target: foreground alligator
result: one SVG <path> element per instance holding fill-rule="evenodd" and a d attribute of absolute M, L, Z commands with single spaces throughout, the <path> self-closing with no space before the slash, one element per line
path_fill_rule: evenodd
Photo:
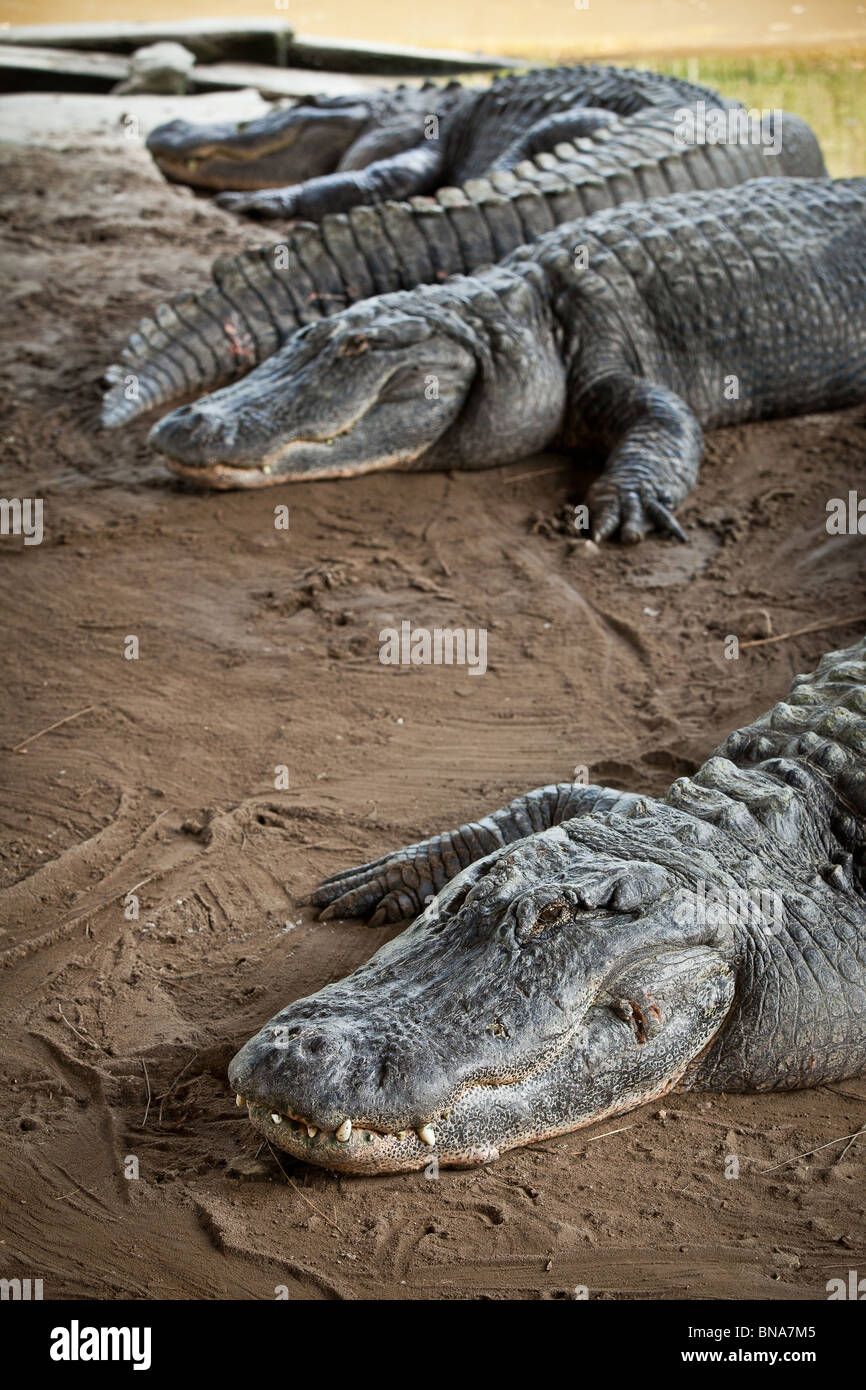
<path fill-rule="evenodd" d="M 566 1132 L 661 1096 L 672 1087 L 733 1091 L 794 1089 L 851 1076 L 866 1068 L 866 640 L 823 658 L 814 674 L 795 678 L 787 701 L 728 738 L 694 777 L 677 780 L 663 801 L 572 783 L 541 788 L 487 818 L 325 882 L 313 901 L 342 917 L 380 907 L 404 917 L 450 880 L 411 926 L 347 978 L 281 1010 L 233 1059 L 228 1076 L 257 1131 L 297 1158 L 347 1172 L 392 1172 L 423 1168 L 434 1156 L 442 1166 L 468 1166 L 493 1160 L 506 1149 Z"/>
<path fill-rule="evenodd" d="M 187 393 L 201 393 L 239 377 L 269 357 L 304 325 L 335 313 L 354 301 L 479 269 L 563 223 L 621 203 L 693 190 L 733 185 L 766 175 L 820 177 L 825 171 L 820 149 L 808 125 L 785 112 L 769 133 L 779 152 L 748 140 L 748 132 L 734 125 L 718 143 L 689 143 L 677 112 L 658 110 L 627 117 L 585 139 L 557 145 L 555 152 L 522 161 L 513 171 L 494 172 L 456 189 L 441 189 L 434 198 L 420 197 L 325 217 L 320 225 L 298 225 L 278 243 L 217 261 L 213 268 L 214 285 L 200 293 L 184 292 L 157 309 L 154 319 L 143 319 L 117 364 L 108 369 L 109 389 L 103 402 L 102 424 L 111 429 Z"/>
<path fill-rule="evenodd" d="M 259 196 L 228 192 L 216 200 L 230 209 L 264 217 L 301 217 L 314 219 L 355 206 L 428 193 L 445 184 L 458 184 L 496 169 L 511 169 L 523 159 L 649 107 L 675 108 L 701 101 L 715 108 L 732 105 L 710 89 L 652 72 L 580 65 L 511 74 L 482 89 L 463 87 L 459 82 L 338 97 L 311 97 L 297 106 L 248 122 L 198 126 L 177 120 L 155 128 L 146 145 L 167 177 L 205 189 L 240 190 L 273 189 Z"/>
<path fill-rule="evenodd" d="M 392 467 L 423 469 L 479 468 L 507 463 L 549 446 L 600 448 L 607 464 L 587 496 L 595 538 L 637 541 L 653 526 L 685 538 L 671 513 L 695 484 L 702 452 L 702 429 L 753 419 L 841 408 L 866 400 L 866 180 L 761 180 L 733 189 L 674 196 L 611 210 L 552 232 L 485 273 L 361 303 L 306 329 L 248 377 L 162 419 L 150 436 L 176 473 L 216 487 L 249 486 L 298 479 L 347 476 Z"/>

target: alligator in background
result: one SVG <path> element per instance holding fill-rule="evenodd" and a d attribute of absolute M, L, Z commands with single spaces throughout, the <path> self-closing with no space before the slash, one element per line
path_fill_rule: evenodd
<path fill-rule="evenodd" d="M 817 140 L 805 122 L 784 112 L 770 133 L 781 148 L 773 155 L 763 145 L 739 141 L 737 131 L 717 143 L 687 143 L 676 111 L 645 110 L 596 131 L 594 137 L 558 144 L 553 152 L 521 161 L 513 171 L 498 171 L 428 197 L 386 203 L 325 217 L 320 225 L 297 225 L 277 243 L 215 262 L 212 286 L 201 292 L 184 291 L 140 323 L 117 363 L 108 369 L 101 423 L 111 429 L 185 395 L 200 394 L 241 376 L 271 356 L 303 326 L 339 311 L 351 302 L 480 269 L 561 224 L 614 205 L 685 191 L 735 185 L 763 175 L 819 177 L 826 173 Z"/>
<path fill-rule="evenodd" d="M 359 303 L 303 331 L 249 376 L 163 418 L 149 436 L 175 473 L 218 488 L 350 476 L 372 470 L 482 468 L 514 461 L 549 446 L 598 448 L 607 462 L 588 495 L 594 538 L 637 542 L 653 526 L 685 539 L 672 513 L 696 482 L 703 446 L 702 430 L 755 419 L 843 408 L 866 400 L 866 180 L 761 179 L 735 188 L 673 196 L 609 210 L 552 232 L 483 273 Z"/>
<path fill-rule="evenodd" d="M 351 1173 L 392 1172 L 490 1162 L 505 1150 L 570 1131 L 659 1097 L 674 1087 L 733 1092 L 801 1088 L 849 1077 L 866 1068 L 866 640 L 823 658 L 814 674 L 795 678 L 787 701 L 728 738 L 693 777 L 676 780 L 663 801 L 572 783 L 541 788 L 485 819 L 325 882 L 313 900 L 341 917 L 392 904 L 402 917 L 440 890 L 417 920 L 350 976 L 284 1008 L 234 1056 L 228 1078 L 257 1131 L 298 1159 Z"/>
<path fill-rule="evenodd" d="M 222 206 L 254 216 L 317 219 L 352 207 L 421 194 L 514 166 L 520 161 L 646 108 L 675 109 L 701 101 L 713 108 L 732 105 L 709 88 L 649 71 L 580 65 L 510 74 L 479 90 L 456 82 L 339 97 L 310 97 L 298 105 L 248 122 L 198 126 L 177 120 L 155 128 L 146 143 L 160 169 L 172 180 L 211 190 L 273 190 L 261 194 L 227 191 L 217 200 Z"/>

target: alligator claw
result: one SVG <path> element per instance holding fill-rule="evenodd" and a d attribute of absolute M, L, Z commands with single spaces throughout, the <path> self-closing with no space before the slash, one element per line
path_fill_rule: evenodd
<path fill-rule="evenodd" d="M 680 542 L 687 543 L 687 536 L 671 512 L 660 502 L 656 499 L 649 499 L 645 505 L 646 511 L 655 523 L 658 530 L 662 531 L 666 530 Z"/>
<path fill-rule="evenodd" d="M 373 911 L 368 926 L 376 926 L 409 918 L 421 911 L 427 898 L 435 893 L 434 886 L 420 875 L 411 858 L 397 854 L 390 854 L 368 864 L 333 875 L 323 881 L 309 897 L 309 902 L 320 909 L 320 920 L 361 917 Z"/>
<path fill-rule="evenodd" d="M 642 491 L 613 482 L 608 479 L 600 479 L 588 495 L 593 518 L 592 540 L 598 544 L 610 538 L 619 530 L 622 544 L 637 544 L 653 529 L 671 535 L 681 542 L 687 542 L 687 537 L 671 512 L 657 497 L 647 495 Z"/>

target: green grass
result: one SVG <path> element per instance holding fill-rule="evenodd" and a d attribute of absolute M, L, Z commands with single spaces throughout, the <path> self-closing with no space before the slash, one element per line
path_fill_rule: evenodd
<path fill-rule="evenodd" d="M 641 59 L 639 64 L 705 84 L 758 109 L 786 109 L 804 118 L 817 133 L 830 173 L 836 177 L 866 175 L 866 51 L 834 51 L 823 53 L 793 54 L 768 54 L 763 56 L 709 55 L 686 59 Z"/>

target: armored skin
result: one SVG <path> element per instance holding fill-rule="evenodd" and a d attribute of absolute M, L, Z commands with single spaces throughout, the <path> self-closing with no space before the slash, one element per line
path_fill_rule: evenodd
<path fill-rule="evenodd" d="M 866 640 L 824 657 L 813 674 L 795 677 L 788 698 L 749 726 L 731 734 L 693 777 L 679 778 L 662 801 L 593 786 L 553 785 L 519 798 L 497 813 L 325 881 L 312 897 L 326 915 L 350 916 L 376 910 L 378 920 L 422 915 L 351 975 L 280 1011 L 240 1050 L 230 1066 L 229 1079 L 257 1131 L 297 1158 L 350 1173 L 392 1172 L 489 1162 L 509 1148 L 564 1133 L 662 1095 L 674 1086 L 719 1091 L 797 1089 L 851 1076 L 866 1068 Z"/>
<path fill-rule="evenodd" d="M 551 232 L 484 273 L 360 303 L 306 329 L 246 378 L 162 419 L 149 436 L 175 473 L 213 487 L 254 486 L 299 479 L 349 477 L 369 470 L 482 468 L 514 461 L 547 447 L 597 449 L 605 466 L 586 497 L 594 538 L 637 542 L 653 527 L 684 538 L 673 513 L 696 482 L 705 430 L 750 420 L 841 408 L 866 400 L 866 181 L 762 179 L 730 189 L 679 195 L 609 210 Z"/>
<path fill-rule="evenodd" d="M 103 403 L 102 425 L 112 429 L 183 396 L 199 395 L 242 376 L 274 354 L 303 327 L 368 297 L 478 271 L 562 224 L 612 206 L 680 192 L 732 186 L 757 177 L 820 177 L 826 173 L 817 141 L 806 123 L 784 112 L 770 133 L 779 150 L 749 140 L 749 130 L 734 124 L 716 143 L 694 143 L 677 110 L 652 107 L 596 129 L 591 136 L 558 142 L 553 151 L 522 159 L 512 170 L 499 170 L 427 196 L 351 208 L 350 212 L 325 216 L 318 225 L 297 223 L 277 243 L 216 261 L 212 286 L 200 292 L 185 291 L 158 307 L 153 318 L 142 320 L 118 361 L 105 374 L 110 385 Z"/>
<path fill-rule="evenodd" d="M 426 193 L 499 169 L 510 169 L 523 159 L 642 110 L 672 109 L 701 101 L 715 108 L 735 106 L 710 89 L 650 71 L 580 65 L 517 73 L 498 78 L 485 88 L 465 87 L 458 81 L 335 97 L 311 96 L 295 106 L 248 122 L 197 126 L 178 119 L 153 130 L 146 143 L 158 166 L 170 179 L 208 190 L 225 190 L 217 200 L 222 206 L 254 216 L 319 218 L 355 206 Z"/>

